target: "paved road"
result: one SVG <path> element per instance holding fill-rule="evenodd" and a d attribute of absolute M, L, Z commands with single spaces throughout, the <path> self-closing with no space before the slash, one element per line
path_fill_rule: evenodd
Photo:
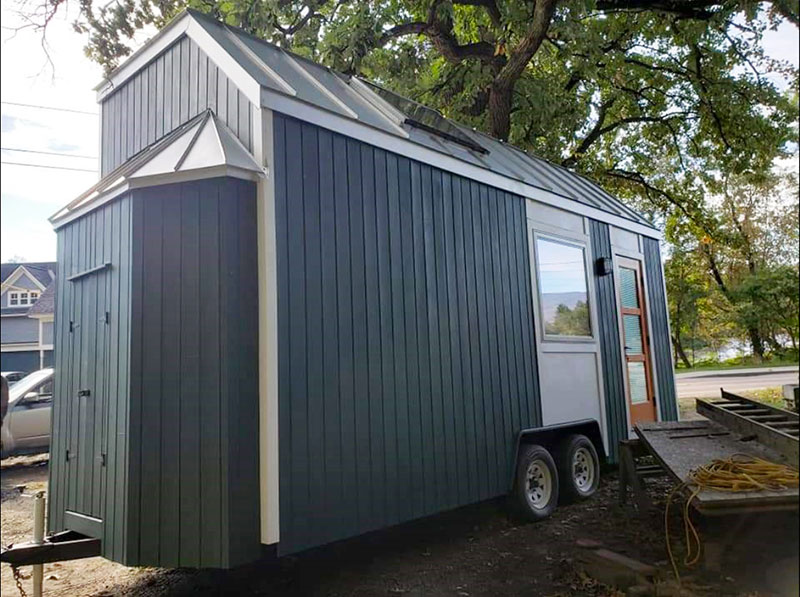
<path fill-rule="evenodd" d="M 784 384 L 798 384 L 798 369 L 781 368 L 775 371 L 765 371 L 756 369 L 699 373 L 680 374 L 676 376 L 678 398 L 719 396 L 719 391 L 721 387 L 728 391 L 733 392 L 780 386 Z"/>

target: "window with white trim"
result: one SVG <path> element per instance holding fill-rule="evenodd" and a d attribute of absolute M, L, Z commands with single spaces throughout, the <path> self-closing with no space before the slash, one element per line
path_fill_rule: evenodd
<path fill-rule="evenodd" d="M 34 304 L 38 300 L 40 293 L 37 291 L 16 291 L 12 292 L 9 292 L 9 306 L 29 306 Z"/>
<path fill-rule="evenodd" d="M 584 338 L 592 336 L 585 259 L 585 248 L 583 244 L 557 239 L 538 237 L 536 241 L 536 257 L 538 273 L 540 304 L 545 336 Z"/>

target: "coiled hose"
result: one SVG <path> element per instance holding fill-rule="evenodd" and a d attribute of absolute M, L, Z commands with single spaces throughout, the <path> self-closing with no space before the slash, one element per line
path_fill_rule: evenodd
<path fill-rule="evenodd" d="M 666 545 L 670 560 L 676 579 L 680 584 L 680 577 L 670 543 L 669 530 L 669 509 L 676 493 L 689 489 L 690 493 L 683 507 L 683 517 L 686 548 L 685 565 L 692 566 L 698 562 L 701 552 L 701 540 L 690 516 L 689 508 L 693 499 L 703 490 L 711 490 L 727 492 L 753 492 L 769 490 L 781 490 L 796 487 L 800 484 L 800 476 L 796 470 L 786 465 L 772 462 L 745 454 L 735 454 L 726 459 L 716 459 L 705 465 L 691 471 L 688 480 L 676 486 L 668 496 L 665 511 L 665 533 Z"/>

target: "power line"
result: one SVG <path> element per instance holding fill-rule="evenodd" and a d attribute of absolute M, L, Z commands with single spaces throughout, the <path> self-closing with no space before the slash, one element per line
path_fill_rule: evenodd
<path fill-rule="evenodd" d="M 0 150 L 40 154 L 66 157 L 70 157 L 88 159 L 97 159 L 97 156 L 89 156 L 76 154 L 72 154 L 61 152 L 52 152 L 36 150 L 24 149 L 20 148 L 0 147 Z"/>
<path fill-rule="evenodd" d="M 0 101 L 3 104 L 10 105 L 33 108 L 49 110 L 75 113 L 89 115 L 98 116 L 98 113 L 65 108 L 29 104 L 16 102 Z"/>
<path fill-rule="evenodd" d="M 96 173 L 98 171 L 95 169 L 86 169 L 44 165 L 13 162 L 5 161 L 1 161 L 0 164 L 23 166 L 40 168 L 53 169 L 86 172 Z"/>

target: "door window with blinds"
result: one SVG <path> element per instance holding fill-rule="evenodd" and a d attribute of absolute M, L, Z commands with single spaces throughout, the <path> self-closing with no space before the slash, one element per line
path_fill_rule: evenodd
<path fill-rule="evenodd" d="M 540 236 L 536 238 L 536 259 L 537 263 L 539 298 L 544 335 L 559 338 L 586 338 L 592 336 L 589 298 L 587 283 L 585 249 L 583 245 Z"/>
<path fill-rule="evenodd" d="M 654 401 L 651 388 L 649 352 L 647 343 L 646 324 L 641 264 L 638 260 L 619 257 L 618 262 L 619 299 L 621 310 L 621 314 L 625 361 L 628 383 L 632 422 L 648 420 L 655 420 Z"/>

